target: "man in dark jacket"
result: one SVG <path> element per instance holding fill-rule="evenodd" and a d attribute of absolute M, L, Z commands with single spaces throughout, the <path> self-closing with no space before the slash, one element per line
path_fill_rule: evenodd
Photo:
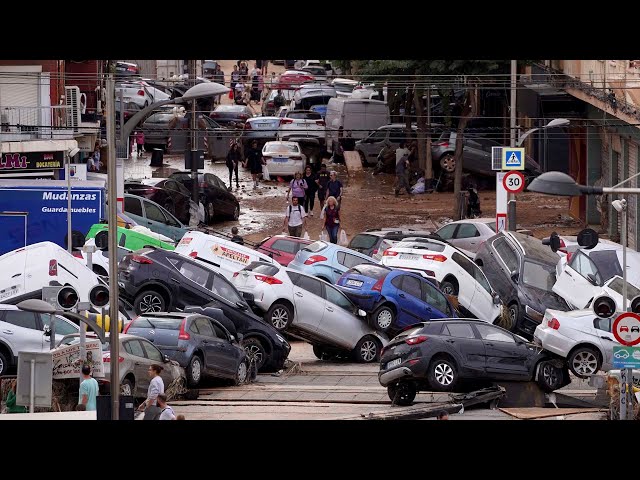
<path fill-rule="evenodd" d="M 262 171 L 262 166 L 264 162 L 261 150 L 258 147 L 257 141 L 253 140 L 246 156 L 245 167 L 248 167 L 250 170 L 254 184 L 254 189 L 258 188 L 258 176 Z"/>

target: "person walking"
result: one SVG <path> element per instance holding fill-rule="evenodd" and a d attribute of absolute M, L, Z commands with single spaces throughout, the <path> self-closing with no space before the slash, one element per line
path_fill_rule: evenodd
<path fill-rule="evenodd" d="M 284 227 L 287 228 L 290 236 L 298 237 L 302 237 L 303 230 L 306 231 L 306 214 L 299 202 L 299 198 L 294 196 L 291 200 L 291 204 L 288 205 L 285 214 Z"/>
<path fill-rule="evenodd" d="M 98 383 L 91 375 L 91 367 L 88 365 L 83 365 L 82 370 L 82 375 L 83 379 L 80 384 L 79 393 L 79 404 L 85 405 L 87 411 L 96 411 L 96 399 L 99 389 Z"/>
<path fill-rule="evenodd" d="M 157 405 L 160 410 L 159 420 L 176 420 L 176 416 L 174 411 L 171 406 L 167 405 L 167 398 L 166 394 L 162 393 L 157 395 Z"/>
<path fill-rule="evenodd" d="M 309 164 L 305 169 L 305 173 L 302 180 L 306 183 L 307 187 L 305 194 L 304 203 L 304 208 L 307 215 L 313 217 L 313 211 L 315 200 L 316 191 L 318 190 L 318 185 L 316 182 L 316 174 L 312 172 L 312 168 Z"/>
<path fill-rule="evenodd" d="M 237 243 L 241 245 L 244 245 L 244 241 L 242 237 L 238 235 L 238 228 L 235 226 L 231 229 L 232 235 L 231 241 Z"/>
<path fill-rule="evenodd" d="M 235 141 L 233 141 L 229 150 L 227 154 L 226 161 L 226 165 L 228 169 L 229 173 L 229 191 L 232 186 L 232 175 L 235 170 L 236 183 L 236 187 L 239 188 L 238 165 L 242 161 L 240 149 L 238 143 Z"/>
<path fill-rule="evenodd" d="M 251 145 L 246 157 L 244 165 L 246 167 L 248 166 L 250 170 L 254 184 L 254 189 L 258 188 L 258 176 L 262 171 L 262 165 L 265 163 L 263 157 L 261 150 L 258 147 L 257 140 L 252 140 Z"/>
<path fill-rule="evenodd" d="M 408 195 L 411 195 L 411 188 L 409 182 L 409 168 L 410 164 L 408 159 L 409 153 L 405 153 L 401 158 L 397 159 L 396 168 L 396 176 L 395 197 L 399 196 L 400 190 L 404 187 Z M 403 151 L 399 148 L 396 152 L 396 156 L 398 156 L 398 150 Z M 409 152 L 406 148 L 406 152 Z"/>
<path fill-rule="evenodd" d="M 164 393 L 164 383 L 160 375 L 163 369 L 163 367 L 157 364 L 152 364 L 148 369 L 148 373 L 151 380 L 150 381 L 145 401 L 141 403 L 137 410 L 145 412 L 144 420 L 152 420 L 156 418 L 159 411 L 157 404 L 157 395 Z"/>
<path fill-rule="evenodd" d="M 321 218 L 324 218 L 324 227 L 328 234 L 331 243 L 337 244 L 338 240 L 338 230 L 340 226 L 340 209 L 337 201 L 334 196 L 329 196 L 326 203 L 321 213 Z"/>
<path fill-rule="evenodd" d="M 325 199 L 326 198 L 327 186 L 330 180 L 330 174 L 325 163 L 322 163 L 319 171 L 317 175 L 316 182 L 318 186 L 318 198 L 321 209 L 324 205 Z"/>
<path fill-rule="evenodd" d="M 291 192 L 292 198 L 297 196 L 299 205 L 303 206 L 305 198 L 305 193 L 308 189 L 308 185 L 302 177 L 302 175 L 300 172 L 296 172 L 294 177 L 291 181 L 287 190 L 286 195 L 287 201 Z"/>
<path fill-rule="evenodd" d="M 143 148 L 145 141 L 145 136 L 143 131 L 142 130 L 138 130 L 135 137 L 137 145 L 137 154 L 138 158 L 142 158 L 143 154 Z"/>
<path fill-rule="evenodd" d="M 336 171 L 331 171 L 330 175 L 330 179 L 327 185 L 327 192 L 330 197 L 334 197 L 337 202 L 339 207 L 342 205 L 343 187 L 342 183 L 338 180 Z"/>
<path fill-rule="evenodd" d="M 26 406 L 21 406 L 16 404 L 16 398 L 17 379 L 13 378 L 10 382 L 9 390 L 7 394 L 6 403 L 7 413 L 27 413 L 28 411 Z"/>
<path fill-rule="evenodd" d="M 234 95 L 235 93 L 235 89 L 236 85 L 240 80 L 240 73 L 237 65 L 233 65 L 233 70 L 230 77 L 230 87 L 233 92 L 234 90 Z"/>

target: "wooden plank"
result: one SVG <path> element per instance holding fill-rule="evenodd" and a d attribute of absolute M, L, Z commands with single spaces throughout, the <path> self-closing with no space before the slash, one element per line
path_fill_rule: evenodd
<path fill-rule="evenodd" d="M 540 418 L 569 415 L 581 413 L 590 413 L 602 411 L 602 409 L 594 408 L 548 408 L 532 407 L 530 408 L 499 408 L 500 411 L 519 419 L 531 419 Z"/>
<path fill-rule="evenodd" d="M 348 172 L 352 173 L 356 171 L 362 171 L 363 169 L 362 162 L 359 153 L 356 151 L 345 151 L 344 154 L 345 162 Z"/>

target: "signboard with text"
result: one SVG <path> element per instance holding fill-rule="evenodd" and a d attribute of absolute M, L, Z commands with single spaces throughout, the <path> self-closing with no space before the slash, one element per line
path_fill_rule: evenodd
<path fill-rule="evenodd" d="M 34 152 L 12 153 L 2 153 L 0 156 L 0 174 L 7 172 L 60 169 L 64 168 L 64 152 L 59 151 L 53 152 Z"/>
<path fill-rule="evenodd" d="M 92 377 L 104 377 L 104 369 L 101 344 L 99 340 L 91 340 L 87 339 L 85 344 L 86 354 L 86 359 L 80 359 L 80 344 L 78 343 L 71 345 L 62 346 L 52 351 L 53 361 L 53 379 L 75 378 L 79 377 L 83 363 L 92 366 Z"/>
<path fill-rule="evenodd" d="M 640 347 L 614 346 L 613 349 L 613 367 L 617 369 L 632 368 L 640 368 Z"/>

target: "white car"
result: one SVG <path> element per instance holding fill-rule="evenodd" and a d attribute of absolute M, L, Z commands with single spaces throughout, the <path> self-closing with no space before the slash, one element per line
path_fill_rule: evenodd
<path fill-rule="evenodd" d="M 613 360 L 613 346 L 620 345 L 615 339 L 610 330 L 615 317 L 604 319 L 597 317 L 591 309 L 577 310 L 566 312 L 551 309 L 547 309 L 540 325 L 536 327 L 533 340 L 545 349 L 565 359 L 571 371 L 577 376 L 582 377 L 595 374 L 600 370 L 607 371 L 612 368 Z"/>
<path fill-rule="evenodd" d="M 303 339 L 314 345 L 314 352 L 319 359 L 330 353 L 349 353 L 358 361 L 366 363 L 378 361 L 381 349 L 388 343 L 388 338 L 368 325 L 365 312 L 357 308 L 348 298 L 333 285 L 317 278 L 276 264 L 268 264 L 261 262 L 253 262 L 241 271 L 234 274 L 232 283 L 247 299 L 265 313 L 265 321 L 280 331 L 285 331 Z"/>
<path fill-rule="evenodd" d="M 344 78 L 334 78 L 331 82 L 331 84 L 336 90 L 338 97 L 351 97 L 354 89 L 359 83 L 357 80 L 348 79 Z"/>
<path fill-rule="evenodd" d="M 266 143 L 262 149 L 262 153 L 270 176 L 274 175 L 287 176 L 293 176 L 298 172 L 302 173 L 306 164 L 306 155 L 303 154 L 298 143 L 296 142 L 271 141 Z"/>
<path fill-rule="evenodd" d="M 452 246 L 436 240 L 409 236 L 384 252 L 381 263 L 386 266 L 415 272 L 431 280 L 435 279 L 438 283 L 442 292 L 448 295 L 454 295 L 458 297 L 459 305 L 476 317 L 493 324 L 501 316 L 501 301 L 478 266 L 459 250 Z"/>
<path fill-rule="evenodd" d="M 97 249 L 95 253 L 92 254 L 92 270 L 98 275 L 104 277 L 108 277 L 109 273 L 109 251 Z M 82 250 L 73 251 L 73 256 L 83 264 L 88 266 L 88 254 L 83 252 Z M 124 247 L 118 246 L 117 257 L 118 262 L 128 254 L 133 252 L 133 251 Z M 86 243 L 93 242 L 95 246 L 94 239 L 89 239 Z"/>
<path fill-rule="evenodd" d="M 146 86 L 141 82 L 132 82 L 128 83 L 124 83 L 116 85 L 115 90 L 115 98 L 120 99 L 120 92 L 122 92 L 123 97 L 123 101 L 125 104 L 129 102 L 134 103 L 141 108 L 145 108 L 149 105 L 154 102 L 153 96 Z"/>
<path fill-rule="evenodd" d="M 289 109 L 281 120 L 277 135 L 277 139 L 285 141 L 303 141 L 309 143 L 314 143 L 320 145 L 324 145 L 326 132 L 324 119 L 320 113 L 309 110 L 293 110 Z"/>
<path fill-rule="evenodd" d="M 624 311 L 621 294 L 622 288 L 622 279 L 616 281 L 615 277 L 622 277 L 622 246 L 611 242 L 603 242 L 590 249 L 579 248 L 575 249 L 568 247 L 565 254 L 559 258 L 556 268 L 557 279 L 551 290 L 563 298 L 571 306 L 576 309 L 583 309 L 595 297 L 605 293 L 609 294 L 616 302 L 618 310 Z M 627 251 L 627 281 L 629 285 L 629 299 L 633 299 L 639 293 L 640 279 L 640 254 L 633 251 Z"/>
<path fill-rule="evenodd" d="M 466 219 L 449 223 L 443 226 L 435 232 L 438 235 L 449 243 L 460 249 L 471 252 L 475 254 L 480 246 L 488 239 L 496 234 L 496 222 L 495 218 L 477 218 L 475 219 Z"/>

